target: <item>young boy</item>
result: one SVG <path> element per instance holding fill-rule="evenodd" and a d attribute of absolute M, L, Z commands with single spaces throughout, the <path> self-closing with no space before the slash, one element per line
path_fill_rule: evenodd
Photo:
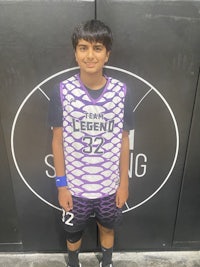
<path fill-rule="evenodd" d="M 129 107 L 125 106 L 128 102 L 126 95 L 126 86 L 119 81 L 103 74 L 104 64 L 108 62 L 112 44 L 112 34 L 108 26 L 97 20 L 91 20 L 76 27 L 72 36 L 72 41 L 75 53 L 75 58 L 80 68 L 80 73 L 75 75 L 68 79 L 63 81 L 56 87 L 50 102 L 50 108 L 49 115 L 50 123 L 53 128 L 53 138 L 52 145 L 56 175 L 56 183 L 58 190 L 58 197 L 59 203 L 63 210 L 63 222 L 67 237 L 68 267 L 76 267 L 80 266 L 78 255 L 80 249 L 83 232 L 91 215 L 95 214 L 99 232 L 103 256 L 99 266 L 106 267 L 112 267 L 112 255 L 114 240 L 114 228 L 119 221 L 122 213 L 122 208 L 128 197 L 128 176 L 129 154 L 129 143 L 128 132 L 131 128 Z"/>

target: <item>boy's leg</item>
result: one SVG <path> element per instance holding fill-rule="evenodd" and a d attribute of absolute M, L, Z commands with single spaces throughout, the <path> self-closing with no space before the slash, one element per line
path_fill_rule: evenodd
<path fill-rule="evenodd" d="M 78 267 L 80 266 L 78 257 L 81 244 L 83 231 L 90 217 L 92 207 L 91 206 L 87 199 L 78 198 L 73 196 L 73 209 L 69 212 L 67 212 L 63 211 L 63 216 L 62 218 L 64 229 L 66 232 L 66 236 L 68 252 L 68 266 L 73 267 Z"/>
<path fill-rule="evenodd" d="M 100 223 L 96 223 L 98 224 L 99 233 L 100 237 L 100 242 L 102 247 L 107 248 L 107 249 L 113 247 L 114 243 L 114 230 L 112 229 L 107 228 L 103 227 Z"/>
<path fill-rule="evenodd" d="M 67 240 L 67 248 L 72 251 L 76 251 L 76 250 L 80 249 L 82 240 L 81 238 L 80 240 L 74 243 L 72 243 Z"/>
<path fill-rule="evenodd" d="M 114 230 L 112 229 L 106 228 L 102 226 L 102 225 L 98 223 L 98 227 L 99 231 L 100 241 L 102 252 L 103 257 L 102 258 L 102 267 L 107 266 L 109 266 L 111 263 L 112 265 L 112 257 L 114 241 Z"/>
<path fill-rule="evenodd" d="M 95 212 L 98 226 L 99 230 L 100 239 L 100 243 L 102 247 L 103 258 L 102 263 L 100 266 L 106 267 L 111 265 L 112 263 L 112 256 L 114 241 L 114 230 L 121 220 L 122 214 L 122 209 L 120 209 L 116 207 L 115 198 L 115 194 L 108 196 L 97 200 L 95 204 Z"/>
<path fill-rule="evenodd" d="M 79 253 L 81 245 L 82 239 L 78 240 L 77 242 L 73 243 L 67 240 L 68 259 L 68 266 L 73 267 L 78 267 L 80 266 L 79 259 Z"/>

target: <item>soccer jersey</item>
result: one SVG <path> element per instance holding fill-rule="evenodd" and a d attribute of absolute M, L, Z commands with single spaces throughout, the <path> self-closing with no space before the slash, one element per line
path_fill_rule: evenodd
<path fill-rule="evenodd" d="M 78 75 L 75 75 L 70 78 L 60 83 L 60 97 L 62 105 L 63 148 L 64 149 L 65 163 L 69 189 L 74 196 L 92 199 L 104 197 L 115 193 L 119 184 L 119 165 L 121 142 L 124 120 L 124 104 L 126 92 L 126 86 L 118 80 L 108 77 L 106 85 L 98 98 L 93 98 L 82 83 Z M 54 126 L 59 126 L 59 121 L 57 125 L 54 121 Z"/>

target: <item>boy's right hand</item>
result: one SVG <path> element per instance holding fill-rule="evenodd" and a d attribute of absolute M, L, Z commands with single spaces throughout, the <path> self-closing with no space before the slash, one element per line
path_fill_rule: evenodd
<path fill-rule="evenodd" d="M 71 192 L 66 188 L 68 187 L 59 187 L 58 190 L 58 200 L 60 205 L 64 210 L 68 212 L 69 211 L 72 209 L 73 209 L 73 202 Z"/>

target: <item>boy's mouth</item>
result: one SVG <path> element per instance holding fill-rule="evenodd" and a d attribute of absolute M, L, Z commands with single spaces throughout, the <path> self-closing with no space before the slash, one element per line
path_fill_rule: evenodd
<path fill-rule="evenodd" d="M 85 62 L 85 63 L 87 67 L 91 67 L 91 68 L 95 66 L 96 64 L 96 62 Z"/>

